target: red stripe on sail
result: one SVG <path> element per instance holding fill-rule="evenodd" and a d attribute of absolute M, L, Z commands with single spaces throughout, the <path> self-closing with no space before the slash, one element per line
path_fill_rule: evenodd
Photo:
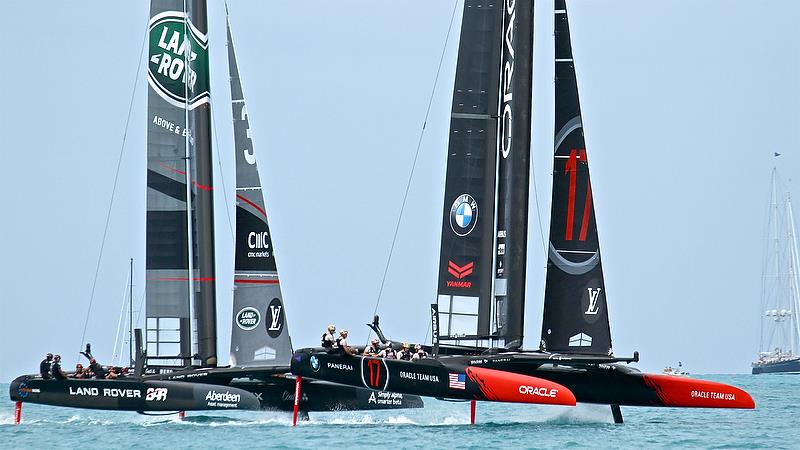
<path fill-rule="evenodd" d="M 265 211 L 256 204 L 248 199 L 238 194 L 237 193 L 236 197 L 242 200 L 250 205 L 260 212 L 265 217 L 267 216 L 266 215 Z"/>
<path fill-rule="evenodd" d="M 584 208 L 582 221 L 581 228 L 579 236 L 579 241 L 585 241 L 588 230 L 589 216 L 591 211 L 590 207 L 592 198 L 590 181 L 587 174 L 587 191 Z M 583 161 L 583 163 L 588 165 L 588 161 L 587 154 L 585 149 L 580 149 L 579 159 Z"/>
<path fill-rule="evenodd" d="M 201 184 L 195 181 L 193 181 L 193 184 L 198 188 L 207 191 L 212 191 L 214 187 Z"/>
<path fill-rule="evenodd" d="M 580 241 L 585 241 L 587 236 L 589 220 L 591 211 L 591 205 L 592 197 L 590 180 L 587 184 L 587 191 L 585 205 L 583 213 L 583 217 L 581 227 L 579 238 Z"/>
<path fill-rule="evenodd" d="M 186 174 L 186 172 L 178 170 L 179 169 L 173 168 L 168 166 L 163 163 L 159 163 L 160 166 L 168 170 L 185 176 Z"/>
<path fill-rule="evenodd" d="M 159 163 L 160 166 L 168 170 L 185 176 L 186 172 L 168 166 L 162 163 Z M 201 184 L 195 181 L 191 182 L 198 188 L 207 191 L 212 191 L 214 187 L 210 186 Z"/>
<path fill-rule="evenodd" d="M 565 166 L 565 173 L 569 174 L 568 202 L 566 222 L 565 239 L 567 241 L 572 240 L 573 236 L 574 212 L 575 196 L 577 172 L 577 154 L 576 149 L 571 149 L 569 158 Z"/>

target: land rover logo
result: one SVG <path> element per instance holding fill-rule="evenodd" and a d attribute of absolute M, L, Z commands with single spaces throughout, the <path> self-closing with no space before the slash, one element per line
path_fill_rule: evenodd
<path fill-rule="evenodd" d="M 208 37 L 195 27 L 185 13 L 177 11 L 166 11 L 152 17 L 149 23 L 149 44 L 148 83 L 157 94 L 173 106 L 192 109 L 209 101 L 208 54 Z"/>
<path fill-rule="evenodd" d="M 273 298 L 270 303 L 267 309 L 267 314 L 268 318 L 265 322 L 268 335 L 273 339 L 279 337 L 283 330 L 284 318 L 281 299 L 277 298 Z"/>
<path fill-rule="evenodd" d="M 310 365 L 313 371 L 315 372 L 319 371 L 320 367 L 319 359 L 315 356 L 311 356 L 310 361 Z"/>
<path fill-rule="evenodd" d="M 477 222 L 478 214 L 478 208 L 477 201 L 469 194 L 465 193 L 458 196 L 452 205 L 450 212 L 450 225 L 455 234 L 459 236 L 466 236 L 474 229 Z"/>
<path fill-rule="evenodd" d="M 257 309 L 250 307 L 245 307 L 238 312 L 236 316 L 236 322 L 238 326 L 242 329 L 246 331 L 253 330 L 259 325 L 261 317 Z"/>

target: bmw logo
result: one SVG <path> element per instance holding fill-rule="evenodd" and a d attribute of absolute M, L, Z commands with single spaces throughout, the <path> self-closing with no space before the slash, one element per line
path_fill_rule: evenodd
<path fill-rule="evenodd" d="M 450 225 L 455 234 L 459 236 L 466 236 L 474 229 L 477 222 L 478 214 L 478 208 L 476 200 L 470 195 L 465 193 L 457 197 L 452 206 L 450 212 Z"/>
<path fill-rule="evenodd" d="M 311 356 L 310 361 L 310 365 L 313 371 L 315 372 L 319 371 L 320 367 L 319 359 L 315 356 Z"/>

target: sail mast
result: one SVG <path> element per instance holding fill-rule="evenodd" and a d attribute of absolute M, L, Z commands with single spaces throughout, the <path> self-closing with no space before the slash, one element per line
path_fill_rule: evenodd
<path fill-rule="evenodd" d="M 197 282 L 195 301 L 195 311 L 197 322 L 197 333 L 198 351 L 201 367 L 217 366 L 216 288 L 214 236 L 213 176 L 211 136 L 211 103 L 208 101 L 188 110 L 188 127 L 191 132 L 189 139 L 190 157 L 192 161 L 192 182 L 196 246 L 197 276 L 193 281 Z M 206 36 L 208 32 L 206 0 L 190 0 L 187 14 L 188 25 L 199 34 Z M 207 83 L 209 78 L 208 58 L 189 58 L 188 66 L 193 72 L 205 74 Z"/>
<path fill-rule="evenodd" d="M 526 269 L 531 130 L 533 23 L 533 0 L 517 0 L 513 2 L 504 2 L 503 57 L 499 119 L 500 135 L 498 171 L 497 232 L 495 279 L 495 306 L 497 335 L 502 338 L 506 347 L 521 347 L 524 330 L 524 316 Z"/>
<path fill-rule="evenodd" d="M 790 291 L 791 297 L 789 315 L 791 334 L 790 338 L 791 340 L 790 346 L 792 355 L 797 355 L 798 347 L 798 336 L 800 336 L 800 329 L 798 325 L 797 315 L 800 304 L 800 283 L 798 271 L 798 255 L 794 221 L 790 195 L 787 192 L 787 197 L 786 201 L 787 207 L 787 217 L 789 234 L 790 256 L 790 274 L 792 286 Z"/>
<path fill-rule="evenodd" d="M 130 367 L 133 367 L 134 362 L 133 355 L 133 287 L 134 265 L 134 260 L 132 257 L 130 260 L 130 273 L 129 296 L 129 361 Z"/>

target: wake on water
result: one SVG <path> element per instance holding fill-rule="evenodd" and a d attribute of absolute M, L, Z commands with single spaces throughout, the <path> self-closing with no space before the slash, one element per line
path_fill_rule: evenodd
<path fill-rule="evenodd" d="M 291 429 L 291 413 L 263 411 L 188 412 L 183 421 L 176 416 L 143 416 L 135 413 L 70 409 L 28 404 L 23 405 L 23 425 L 13 426 L 14 403 L 7 399 L 0 401 L 0 448 L 24 448 L 48 446 L 89 450 L 97 448 L 194 448 L 199 447 L 240 448 L 244 446 L 298 448 L 318 448 L 333 444 L 345 447 L 445 448 L 454 446 L 478 448 L 494 447 L 579 448 L 732 447 L 800 448 L 796 433 L 796 418 L 800 413 L 800 376 L 715 376 L 711 379 L 741 386 L 750 392 L 756 401 L 757 410 L 732 410 L 622 407 L 625 425 L 614 425 L 608 406 L 581 404 L 574 408 L 548 406 L 477 403 L 477 425 L 469 425 L 469 403 L 444 402 L 426 398 L 424 409 L 357 412 L 311 413 L 309 419 Z M 0 392 L 7 392 L 8 384 L 0 386 Z"/>
<path fill-rule="evenodd" d="M 23 424 L 34 426 L 61 425 L 129 425 L 145 427 L 178 426 L 221 427 L 276 426 L 291 426 L 292 422 L 291 413 L 270 411 L 248 412 L 232 412 L 228 415 L 211 415 L 200 413 L 187 413 L 182 421 L 177 414 L 169 415 L 149 416 L 126 412 L 109 412 L 33 406 L 63 414 L 44 415 L 36 414 L 29 411 L 33 405 L 24 405 Z M 428 427 L 469 425 L 469 410 L 463 410 L 464 414 L 454 414 L 451 410 L 444 414 L 421 414 L 412 416 L 404 412 L 353 412 L 310 413 L 308 420 L 300 420 L 297 425 L 305 427 L 339 425 L 367 426 L 375 425 L 412 426 Z M 568 424 L 589 423 L 610 423 L 610 416 L 605 407 L 594 405 L 579 405 L 574 408 L 542 408 L 534 412 L 530 411 L 524 415 L 516 414 L 505 415 L 503 419 L 492 414 L 481 421 L 481 408 L 484 404 L 478 404 L 478 417 L 480 424 L 503 425 L 516 425 L 528 423 Z M 13 408 L 10 412 L 0 412 L 0 426 L 14 425 Z M 62 413 L 67 411 L 71 413 L 68 417 Z"/>

